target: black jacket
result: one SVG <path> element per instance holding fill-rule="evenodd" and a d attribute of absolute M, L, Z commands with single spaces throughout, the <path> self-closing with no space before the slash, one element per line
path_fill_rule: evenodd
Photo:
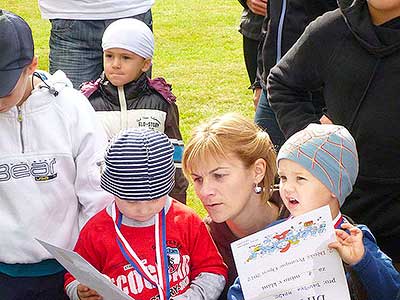
<path fill-rule="evenodd" d="M 253 40 L 260 41 L 261 37 L 261 29 L 263 22 L 264 17 L 260 15 L 258 15 L 252 12 L 244 0 L 239 0 L 240 3 L 243 7 L 239 28 L 239 32 L 244 36 L 248 38 Z"/>
<path fill-rule="evenodd" d="M 288 0 L 274 1 L 268 1 L 267 12 L 267 16 L 264 20 L 262 31 L 264 41 L 260 44 L 258 58 L 258 78 L 261 79 L 261 85 L 266 88 L 266 81 L 271 68 L 275 65 L 294 44 L 301 35 L 308 24 L 319 16 L 328 11 L 336 9 L 338 6 L 336 0 Z"/>
<path fill-rule="evenodd" d="M 310 123 L 320 123 L 314 112 L 314 104 L 308 99 L 309 92 L 323 88 L 323 101 L 320 105 L 326 107 L 328 116 L 334 123 L 347 127 L 356 140 L 360 163 L 359 176 L 353 192 L 346 201 L 342 209 L 359 223 L 367 224 L 373 231 L 381 245 L 390 255 L 397 255 L 400 262 L 399 247 L 394 253 L 389 252 L 400 245 L 400 169 L 399 164 L 400 142 L 400 105 L 399 96 L 400 60 L 400 17 L 379 26 L 374 26 L 371 21 L 366 0 L 356 0 L 351 6 L 340 4 L 341 8 L 328 13 L 311 23 L 294 46 L 287 54 L 271 71 L 268 81 L 269 100 L 276 114 L 282 130 L 287 137 L 304 128 Z"/>
<path fill-rule="evenodd" d="M 181 167 L 181 156 L 183 149 L 183 143 L 181 133 L 179 127 L 179 114 L 175 99 L 171 91 L 171 86 L 159 77 L 153 80 L 146 77 L 146 74 L 142 74 L 138 79 L 124 86 L 121 92 L 104 77 L 94 82 L 85 83 L 81 88 L 82 92 L 87 96 L 106 132 L 110 139 L 116 135 L 121 129 L 132 127 L 144 127 L 163 132 L 169 137 L 175 149 L 174 154 L 174 161 L 176 166 L 175 185 L 173 189 L 169 195 L 182 203 L 186 203 L 186 192 L 188 183 L 183 174 Z M 121 107 L 121 93 L 125 98 L 125 103 L 126 107 Z"/>

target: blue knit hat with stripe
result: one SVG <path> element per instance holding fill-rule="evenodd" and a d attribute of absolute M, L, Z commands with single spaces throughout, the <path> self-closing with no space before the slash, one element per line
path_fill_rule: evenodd
<path fill-rule="evenodd" d="M 341 207 L 344 202 L 346 197 L 351 193 L 358 174 L 359 164 L 357 151 L 355 141 L 347 129 L 341 126 L 324 124 L 310 124 L 304 129 L 298 132 L 289 138 L 280 149 L 277 158 L 277 166 L 281 159 L 287 159 L 296 162 L 302 166 L 326 186 L 338 199 Z"/>
<path fill-rule="evenodd" d="M 112 142 L 106 151 L 105 160 L 105 168 L 101 176 L 101 187 L 115 196 L 123 200 L 134 201 L 143 201 L 157 199 L 168 194 L 172 189 L 174 185 L 175 166 L 173 160 L 173 147 L 167 136 L 162 133 L 148 129 L 140 128 L 126 130 L 120 133 Z"/>

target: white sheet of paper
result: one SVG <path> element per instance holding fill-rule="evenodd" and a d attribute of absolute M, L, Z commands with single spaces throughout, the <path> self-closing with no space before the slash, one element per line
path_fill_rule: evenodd
<path fill-rule="evenodd" d="M 232 249 L 244 296 L 246 300 L 334 300 L 350 300 L 347 283 L 341 258 L 336 251 L 328 248 L 328 244 L 336 240 L 329 205 L 300 216 L 296 217 L 241 239 L 231 244 Z"/>
<path fill-rule="evenodd" d="M 97 291 L 101 296 L 102 294 L 104 300 L 134 300 L 130 296 L 125 293 L 104 276 L 81 256 L 75 252 L 58 247 L 38 239 L 36 239 L 49 253 L 53 255 L 56 260 L 81 283 Z"/>

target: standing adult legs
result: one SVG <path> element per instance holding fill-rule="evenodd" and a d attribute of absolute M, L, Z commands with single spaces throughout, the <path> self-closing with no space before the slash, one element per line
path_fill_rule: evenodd
<path fill-rule="evenodd" d="M 275 114 L 272 109 L 267 98 L 267 92 L 263 88 L 256 111 L 255 116 L 255 123 L 258 125 L 269 134 L 270 138 L 276 149 L 278 151 L 285 141 L 286 140 L 277 122 Z"/>
<path fill-rule="evenodd" d="M 58 70 L 62 70 L 72 82 L 75 88 L 79 88 L 80 84 L 84 82 L 97 79 L 103 71 L 103 66 L 102 61 L 103 53 L 101 45 L 102 36 L 106 27 L 116 19 L 102 20 L 80 20 L 58 19 L 54 19 L 50 21 L 52 26 L 49 43 L 50 47 L 49 62 L 50 74 Z M 140 20 L 147 24 L 152 30 L 152 18 L 151 9 L 143 14 L 137 15 L 132 17 Z"/>

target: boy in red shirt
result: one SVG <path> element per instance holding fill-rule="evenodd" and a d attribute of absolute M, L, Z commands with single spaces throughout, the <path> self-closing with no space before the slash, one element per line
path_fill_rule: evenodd
<path fill-rule="evenodd" d="M 174 176 L 173 147 L 166 135 L 147 129 L 131 129 L 121 133 L 109 147 L 105 156 L 105 168 L 101 178 L 101 186 L 115 196 L 115 201 L 91 219 L 81 232 L 75 250 L 98 270 L 110 278 L 112 282 L 135 299 L 150 300 L 185 299 L 217 299 L 224 287 L 227 269 L 204 224 L 194 211 L 168 196 L 174 185 Z M 67 273 L 65 279 L 66 292 L 72 300 L 81 299 L 102 299 L 100 295 L 89 287 L 83 286 Z"/>

